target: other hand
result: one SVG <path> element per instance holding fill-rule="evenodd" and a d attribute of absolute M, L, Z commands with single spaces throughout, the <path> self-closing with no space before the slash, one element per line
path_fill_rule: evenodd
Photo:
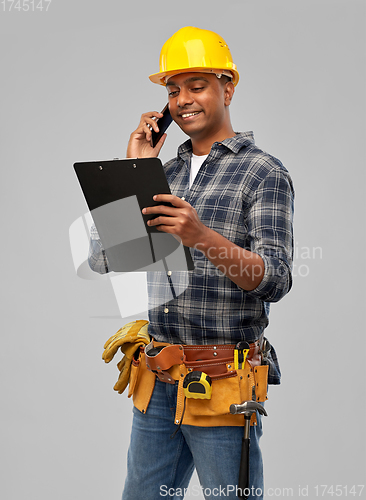
<path fill-rule="evenodd" d="M 151 214 L 157 214 L 158 216 L 152 220 L 147 221 L 149 226 L 156 226 L 158 230 L 171 234 L 179 239 L 184 246 L 193 247 L 198 243 L 202 243 L 211 230 L 201 222 L 195 209 L 187 202 L 176 196 L 167 194 L 160 194 L 153 197 L 154 201 L 167 202 L 171 203 L 173 207 L 162 205 L 144 208 L 141 212 L 146 215 Z"/>

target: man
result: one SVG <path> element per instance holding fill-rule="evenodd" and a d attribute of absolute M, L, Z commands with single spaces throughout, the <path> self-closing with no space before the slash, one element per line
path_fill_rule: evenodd
<path fill-rule="evenodd" d="M 205 498 L 236 498 L 244 421 L 242 416 L 229 414 L 230 403 L 242 403 L 243 398 L 262 402 L 266 399 L 267 375 L 269 384 L 280 384 L 280 372 L 275 351 L 263 352 L 264 330 L 268 323 L 269 303 L 278 301 L 290 290 L 293 246 L 292 225 L 294 192 L 289 174 L 280 161 L 257 148 L 252 133 L 235 133 L 231 123 L 229 109 L 239 77 L 228 46 L 220 36 L 210 31 L 187 27 L 174 34 L 163 46 L 160 58 L 160 72 L 149 77 L 153 82 L 166 86 L 171 117 L 190 138 L 178 148 L 178 156 L 163 166 L 173 195 L 157 194 L 154 201 L 170 202 L 172 206 L 145 207 L 142 213 L 157 216 L 148 223 L 180 239 L 190 249 L 196 270 L 184 272 L 152 273 L 148 276 L 149 296 L 153 305 L 156 296 L 185 280 L 186 290 L 150 309 L 148 331 L 163 354 L 168 347 L 183 346 L 185 358 L 164 370 L 155 365 L 158 377 L 151 373 L 153 358 L 140 353 L 140 372 L 133 380 L 134 416 L 128 460 L 128 470 L 123 499 L 130 500 L 141 498 L 156 500 L 161 497 L 182 498 L 195 467 Z M 154 149 L 150 144 L 152 129 L 158 132 L 160 112 L 143 113 L 139 126 L 130 136 L 127 158 L 157 157 L 166 139 L 165 133 Z M 261 417 L 257 414 L 250 428 L 250 498 L 263 498 L 263 473 L 259 439 L 262 434 Z M 191 399 L 184 390 L 184 379 L 192 369 L 197 373 L 197 366 L 212 374 L 212 397 L 207 399 Z M 92 233 L 90 266 L 99 272 L 108 271 L 108 263 L 94 228 Z M 242 340 L 251 345 L 245 362 L 234 370 L 234 349 Z M 151 394 L 143 394 L 151 384 Z"/>

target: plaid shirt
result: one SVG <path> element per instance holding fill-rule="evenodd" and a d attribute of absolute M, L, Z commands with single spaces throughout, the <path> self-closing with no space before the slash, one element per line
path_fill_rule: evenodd
<path fill-rule="evenodd" d="M 195 208 L 200 219 L 203 223 L 240 247 L 259 254 L 264 261 L 265 271 L 262 281 L 257 288 L 249 292 L 242 289 L 222 273 L 197 249 L 190 249 L 195 265 L 194 271 L 148 272 L 149 320 L 149 333 L 158 341 L 188 344 L 234 344 L 242 340 L 252 342 L 260 337 L 268 323 L 270 303 L 278 301 L 290 290 L 292 282 L 291 274 L 293 250 L 293 235 L 292 226 L 294 193 L 291 179 L 287 171 L 280 161 L 256 147 L 252 132 L 247 132 L 214 144 L 207 158 L 202 165 L 191 188 L 189 188 L 189 175 L 192 150 L 190 139 L 179 147 L 177 157 L 164 166 L 172 194 L 183 198 Z M 97 236 L 94 231 L 89 259 L 90 267 L 97 272 L 108 272 L 108 263 Z M 270 355 L 269 384 L 280 384 L 280 370 L 273 345 Z M 245 272 L 245 260 L 241 271 Z"/>

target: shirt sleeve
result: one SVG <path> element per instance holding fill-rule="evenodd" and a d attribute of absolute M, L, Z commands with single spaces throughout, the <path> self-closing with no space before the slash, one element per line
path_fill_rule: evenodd
<path fill-rule="evenodd" d="M 105 274 L 109 272 L 109 267 L 108 260 L 101 242 L 96 228 L 93 223 L 90 230 L 90 245 L 89 249 L 88 262 L 91 269 L 96 272 L 100 274 Z"/>
<path fill-rule="evenodd" d="M 259 185 L 254 195 L 251 207 L 249 211 L 247 220 L 248 226 L 248 236 L 252 252 L 256 253 L 261 256 L 264 262 L 265 269 L 263 278 L 258 287 L 247 293 L 266 302 L 278 302 L 292 287 L 293 235 L 294 191 L 291 179 L 287 171 L 280 168 L 274 168 L 266 176 Z"/>

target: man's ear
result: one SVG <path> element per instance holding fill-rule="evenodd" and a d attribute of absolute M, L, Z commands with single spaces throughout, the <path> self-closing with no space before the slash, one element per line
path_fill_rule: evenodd
<path fill-rule="evenodd" d="M 234 91 L 235 93 L 235 88 L 234 84 L 230 81 L 226 83 L 224 89 L 224 97 L 225 101 L 224 101 L 226 106 L 229 106 L 233 97 Z"/>

